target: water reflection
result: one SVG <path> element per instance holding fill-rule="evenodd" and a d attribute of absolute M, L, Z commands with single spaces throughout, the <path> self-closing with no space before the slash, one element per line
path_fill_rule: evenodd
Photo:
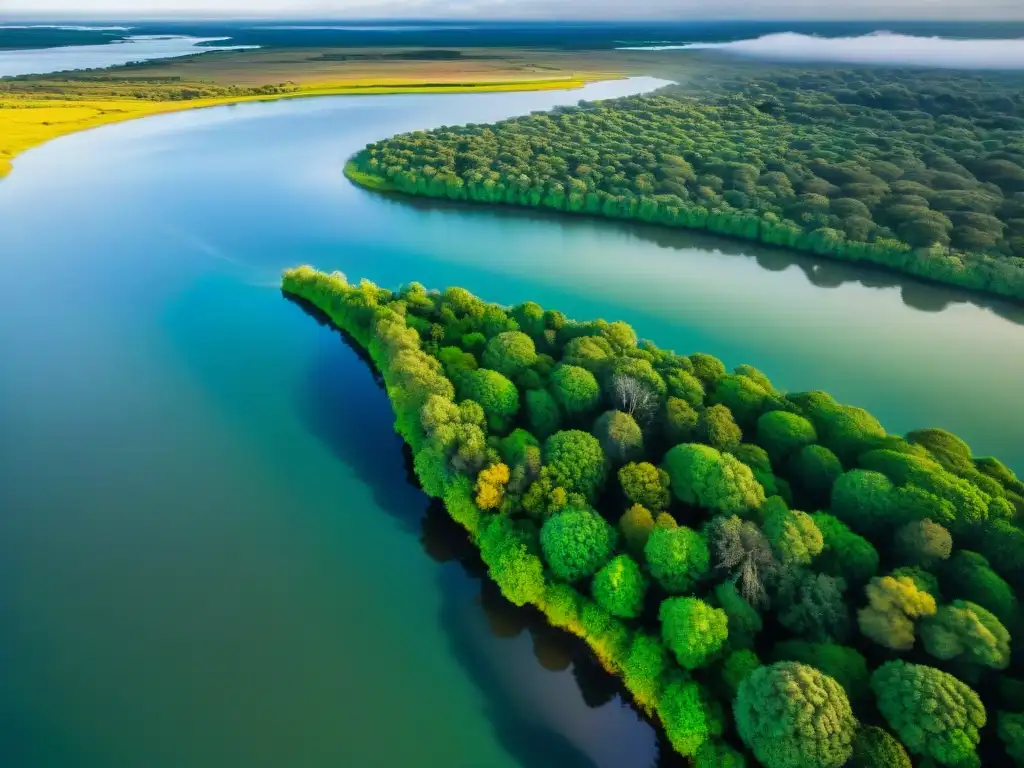
<path fill-rule="evenodd" d="M 370 366 L 367 356 L 348 336 L 339 332 L 330 336 L 343 342 L 319 351 L 296 399 L 305 425 L 371 488 L 376 503 L 408 530 L 416 532 L 426 555 L 443 567 L 437 572 L 442 603 L 439 619 L 457 660 L 484 695 L 486 713 L 497 737 L 510 756 L 525 767 L 600 768 L 643 764 L 646 756 L 659 752 L 674 754 L 668 747 L 654 748 L 655 732 L 625 700 L 619 680 L 603 671 L 584 643 L 550 626 L 537 610 L 515 607 L 501 596 L 465 531 L 450 518 L 440 502 L 424 497 L 413 475 L 410 452 L 391 429 L 392 416 L 379 376 L 352 376 L 352 366 Z M 323 326 L 332 327 L 327 317 L 307 302 L 284 295 Z M 492 641 L 529 643 L 530 649 L 496 653 Z M 402 455 L 404 483 L 396 480 L 395 465 L 381 457 Z M 599 722 L 582 713 L 600 709 Z M 535 664 L 533 670 L 521 668 L 528 658 Z M 537 677 L 537 667 L 555 674 Z M 628 708 L 628 720 L 621 720 L 623 707 Z M 614 736 L 614 749 L 603 742 Z"/>
<path fill-rule="evenodd" d="M 551 211 L 524 208 L 495 206 L 392 194 L 372 193 L 396 206 L 408 206 L 423 211 L 457 210 L 463 215 L 485 216 L 525 221 L 555 221 L 565 228 L 603 226 L 616 228 L 638 239 L 666 249 L 681 251 L 695 249 L 714 252 L 720 255 L 754 260 L 761 268 L 771 272 L 783 272 L 792 268 L 800 271 L 811 285 L 825 289 L 834 289 L 852 283 L 874 289 L 898 289 L 904 306 L 926 312 L 940 312 L 956 304 L 968 304 L 987 309 L 999 316 L 1016 324 L 1024 325 L 1024 309 L 1004 300 L 932 283 L 872 266 L 839 261 L 751 242 L 733 240 L 711 234 L 642 223 L 607 220 L 598 218 L 569 216 Z"/>

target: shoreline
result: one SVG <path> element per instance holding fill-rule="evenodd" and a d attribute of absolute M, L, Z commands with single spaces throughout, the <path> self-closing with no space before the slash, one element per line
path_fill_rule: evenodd
<path fill-rule="evenodd" d="M 417 93 L 441 94 L 509 92 L 579 89 L 591 82 L 622 78 L 618 73 L 588 73 L 568 77 L 525 79 L 503 79 L 460 82 L 446 82 L 434 80 L 405 80 L 347 81 L 299 86 L 298 90 L 279 93 L 243 95 L 197 99 L 186 101 L 153 101 L 142 99 L 45 99 L 17 98 L 5 99 L 0 90 L 0 136 L 7 135 L 9 144 L 5 147 L 5 139 L 0 138 L 0 181 L 12 172 L 14 160 L 23 153 L 60 137 L 103 126 L 156 115 L 244 103 L 277 101 L 283 99 L 357 95 L 395 95 Z M 47 110 L 38 121 L 19 122 L 6 131 L 3 118 L 34 109 Z M 54 109 L 93 112 L 80 116 L 78 120 L 53 121 L 61 115 L 50 114 Z M 36 132 L 31 137 L 19 139 L 17 128 Z"/>
<path fill-rule="evenodd" d="M 648 221 L 635 217 L 616 217 L 585 211 L 575 211 L 553 208 L 545 205 L 535 206 L 513 203 L 506 200 L 491 202 L 477 200 L 464 196 L 457 198 L 403 190 L 388 179 L 361 169 L 357 162 L 358 153 L 347 160 L 343 168 L 343 173 L 352 183 L 369 190 L 377 192 L 394 193 L 403 197 L 453 201 L 467 203 L 480 208 L 499 208 L 549 211 L 554 214 L 605 221 L 619 221 L 648 224 L 668 230 L 686 230 L 706 233 L 732 242 L 747 243 L 778 248 L 784 252 L 814 256 L 836 262 L 866 266 L 875 271 L 912 278 L 925 284 L 960 290 L 971 296 L 983 296 L 1018 306 L 1024 305 L 1024 297 L 971 286 L 916 273 L 907 269 L 898 269 L 888 264 L 872 260 L 869 254 L 866 258 L 850 259 L 839 258 L 826 251 L 810 248 L 791 247 L 784 244 L 766 242 L 757 236 L 747 237 L 725 232 L 716 231 L 707 226 L 670 225 L 656 221 Z"/>

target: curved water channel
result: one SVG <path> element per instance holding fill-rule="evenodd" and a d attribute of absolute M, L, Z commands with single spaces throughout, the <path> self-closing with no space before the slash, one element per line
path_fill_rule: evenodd
<path fill-rule="evenodd" d="M 1024 378 L 1024 312 L 880 274 L 678 232 L 467 206 L 412 203 L 358 190 L 339 173 L 345 158 L 366 143 L 402 130 L 495 119 L 578 100 L 637 92 L 657 83 L 641 80 L 595 84 L 577 92 L 336 98 L 245 105 L 163 116 L 67 137 L 21 156 L 0 189 L 0 582 L 0 752 L 18 767 L 157 768 L 244 766 L 644 766 L 656 757 L 655 737 L 565 639 L 506 606 L 480 579 L 443 516 L 411 485 L 385 397 L 355 353 L 278 293 L 279 270 L 302 261 L 393 287 L 414 279 L 434 288 L 458 283 L 489 299 L 509 303 L 532 299 L 574 315 L 625 319 L 661 345 L 759 365 L 784 389 L 821 388 L 877 414 L 892 431 L 939 424 L 1024 470 L 1019 382 Z"/>

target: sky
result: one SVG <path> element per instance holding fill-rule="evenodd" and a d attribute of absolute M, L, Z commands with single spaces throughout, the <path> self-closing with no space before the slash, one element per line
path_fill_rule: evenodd
<path fill-rule="evenodd" d="M 959 20 L 1024 19 L 1024 0 L 714 0 L 647 0 L 641 3 L 626 3 L 621 0 L 291 0 L 106 0 L 0 0 L 0 18 L 41 18 L 57 15 L 71 20 L 117 16 L 126 19 L 180 16 L 195 17 L 325 17 L 505 18 L 612 19 L 634 18 L 711 19 L 942 19 Z"/>

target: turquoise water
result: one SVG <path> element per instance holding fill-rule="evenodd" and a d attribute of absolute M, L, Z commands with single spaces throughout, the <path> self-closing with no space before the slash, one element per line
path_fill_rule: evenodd
<path fill-rule="evenodd" d="M 501 303 L 533 299 L 576 315 L 626 319 L 665 347 L 715 352 L 731 364 L 756 363 L 785 388 L 819 387 L 873 411 L 893 430 L 941 424 L 1024 471 L 1017 383 L 1024 377 L 1024 331 L 1019 310 L 963 303 L 961 296 L 881 275 L 680 233 L 490 209 L 405 203 L 356 189 L 339 174 L 345 158 L 371 140 L 403 130 L 490 119 L 652 86 L 644 81 L 597 84 L 583 92 L 338 98 L 245 105 L 164 116 L 71 136 L 24 154 L 0 188 L 0 513 L 0 751 L 19 767 L 156 768 L 247 766 L 646 766 L 656 751 L 654 734 L 602 686 L 557 635 L 529 627 L 452 557 L 457 541 L 412 485 L 385 397 L 357 355 L 278 293 L 280 269 L 304 262 L 393 286 L 413 279 L 435 287 L 458 283 Z"/>

